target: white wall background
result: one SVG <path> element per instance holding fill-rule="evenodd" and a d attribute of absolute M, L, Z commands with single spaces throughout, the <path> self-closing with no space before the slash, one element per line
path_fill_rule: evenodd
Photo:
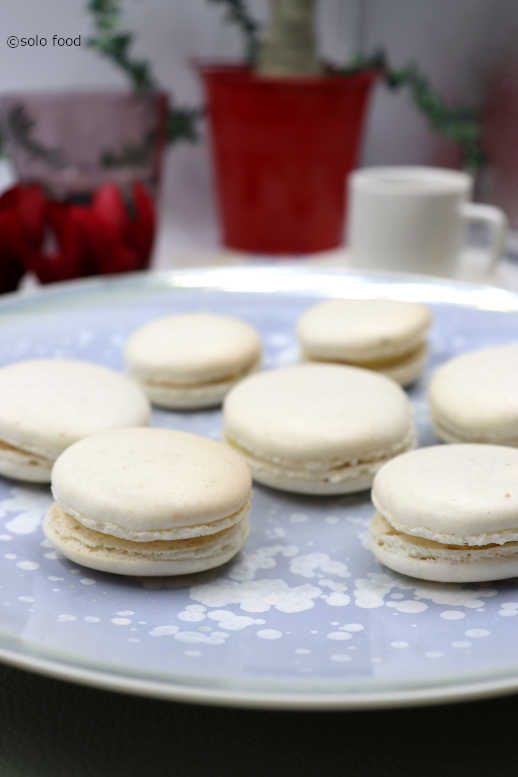
<path fill-rule="evenodd" d="M 319 0 L 319 31 L 321 50 L 326 58 L 341 62 L 360 48 L 366 53 L 381 45 L 396 66 L 414 60 L 443 96 L 455 103 L 477 107 L 483 104 L 490 77 L 514 49 L 518 35 L 518 6 L 515 0 L 335 0 Z M 81 49 L 29 48 L 9 49 L 5 42 L 8 35 L 88 35 L 92 25 L 82 0 L 0 0 L 0 91 L 99 86 L 124 87 L 124 78 L 96 53 L 82 44 Z M 197 57 L 239 60 L 242 49 L 240 34 L 223 19 L 222 9 L 206 0 L 124 0 L 125 26 L 139 35 L 133 51 L 151 62 L 157 78 L 180 104 L 200 104 L 200 86 L 189 60 Z M 211 189 L 208 151 L 205 136 L 198 145 L 179 144 L 169 152 L 162 205 L 166 228 L 161 241 L 175 240 L 171 250 L 212 247 L 218 237 Z M 364 147 L 363 163 L 429 163 L 445 161 L 450 153 L 438 137 L 429 131 L 423 119 L 413 110 L 406 95 L 389 93 L 380 85 L 373 97 Z M 249 9 L 260 20 L 266 19 L 266 0 L 248 0 Z"/>

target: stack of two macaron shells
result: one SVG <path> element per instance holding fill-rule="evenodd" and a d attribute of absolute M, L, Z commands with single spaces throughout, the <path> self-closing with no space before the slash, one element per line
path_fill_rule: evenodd
<path fill-rule="evenodd" d="M 370 529 L 372 551 L 381 563 L 398 572 L 417 578 L 440 582 L 476 582 L 509 578 L 518 575 L 518 449 L 506 446 L 470 443 L 432 446 L 403 455 L 386 464 L 377 474 L 373 484 L 372 497 L 376 510 Z"/>
<path fill-rule="evenodd" d="M 431 315 L 427 306 L 417 303 L 385 299 L 331 300 L 319 303 L 310 308 L 303 314 L 298 323 L 297 334 L 303 358 L 310 361 L 346 364 L 376 371 L 389 377 L 404 386 L 410 385 L 420 376 L 428 358 L 427 336 L 431 323 Z"/>
<path fill-rule="evenodd" d="M 221 403 L 224 397 L 235 384 L 258 368 L 261 362 L 262 350 L 261 340 L 255 329 L 245 322 L 235 317 L 200 312 L 174 315 L 152 321 L 139 328 L 130 336 L 125 349 L 126 362 L 129 372 L 141 386 L 153 403 L 159 406 L 172 409 L 196 409 L 215 406 Z"/>
<path fill-rule="evenodd" d="M 344 494 L 369 489 L 375 472 L 389 459 L 416 446 L 416 434 L 411 404 L 402 388 L 385 376 L 364 369 L 327 364 L 302 364 L 262 372 L 241 382 L 226 397 L 223 408 L 223 432 L 225 441 L 244 456 L 256 481 L 277 489 L 309 494 Z"/>
<path fill-rule="evenodd" d="M 200 436 L 167 429 L 126 428 L 93 435 L 74 444 L 59 457 L 52 472 L 52 490 L 55 501 L 44 519 L 44 530 L 47 537 L 57 549 L 72 561 L 94 569 L 118 574 L 142 576 L 161 576 L 194 573 L 222 565 L 240 550 L 248 537 L 251 490 L 250 472 L 243 459 L 223 444 Z"/>

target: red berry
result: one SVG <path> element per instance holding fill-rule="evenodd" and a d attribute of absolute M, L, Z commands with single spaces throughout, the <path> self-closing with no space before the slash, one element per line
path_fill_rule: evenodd
<path fill-rule="evenodd" d="M 0 210 L 0 292 L 15 291 L 25 271 L 25 260 L 28 253 L 25 239 L 18 215 L 15 209 Z"/>
<path fill-rule="evenodd" d="M 44 235 L 47 201 L 41 188 L 37 183 L 26 186 L 15 187 L 18 189 L 18 196 L 17 209 L 30 246 L 32 250 L 41 250 Z"/>
<path fill-rule="evenodd" d="M 47 217 L 48 223 L 57 240 L 61 239 L 67 222 L 69 205 L 65 203 L 57 201 L 49 201 L 47 208 Z"/>
<path fill-rule="evenodd" d="M 123 245 L 118 245 L 110 255 L 106 257 L 100 272 L 104 274 L 109 274 L 126 272 L 130 272 L 139 269 L 139 257 L 135 251 Z"/>
<path fill-rule="evenodd" d="M 123 239 L 128 220 L 128 216 L 126 206 L 121 192 L 118 186 L 113 183 L 107 183 L 100 187 L 95 193 L 92 202 L 91 209 L 105 226 L 105 228 L 110 230 L 121 239 Z"/>
<path fill-rule="evenodd" d="M 139 267 L 142 268 L 148 266 L 152 250 L 155 232 L 155 211 L 153 199 L 145 186 L 139 182 L 135 182 L 132 187 L 133 202 L 135 211 L 135 216 L 129 221 L 126 231 L 126 243 L 136 251 L 139 257 Z"/>
<path fill-rule="evenodd" d="M 44 284 L 65 280 L 73 279 L 81 276 L 81 269 L 77 260 L 74 256 L 56 253 L 50 254 L 36 253 L 35 251 L 31 256 L 28 262 L 28 269 L 35 273 L 41 283 Z"/>

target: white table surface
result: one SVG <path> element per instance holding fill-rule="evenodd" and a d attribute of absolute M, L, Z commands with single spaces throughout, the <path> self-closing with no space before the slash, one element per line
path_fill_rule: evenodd
<path fill-rule="evenodd" d="M 151 267 L 159 270 L 189 267 L 215 266 L 219 265 L 230 266 L 235 264 L 272 262 L 289 260 L 300 264 L 327 267 L 339 267 L 361 270 L 361 265 L 355 263 L 345 247 L 330 251 L 293 257 L 269 257 L 265 255 L 253 255 L 214 246 L 212 250 L 204 246 L 198 249 L 192 244 L 181 247 L 174 229 L 167 229 L 169 239 L 165 241 L 163 235 L 159 236 Z M 508 257 L 502 258 L 496 270 L 490 273 L 486 273 L 486 255 L 483 249 L 475 247 L 464 250 L 459 258 L 458 267 L 454 277 L 460 280 L 492 285 L 518 291 L 518 260 L 512 260 Z M 417 262 L 414 272 L 419 273 L 419 267 Z M 391 269 L 387 267 L 379 270 Z"/>

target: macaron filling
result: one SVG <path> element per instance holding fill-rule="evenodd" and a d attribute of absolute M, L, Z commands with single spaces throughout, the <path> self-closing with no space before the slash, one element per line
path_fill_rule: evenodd
<path fill-rule="evenodd" d="M 56 502 L 56 507 L 64 514 L 84 527 L 88 529 L 101 534 L 128 540 L 137 543 L 159 541 L 182 541 L 187 539 L 218 534 L 225 530 L 230 528 L 246 518 L 250 508 L 250 500 L 241 509 L 226 517 L 203 524 L 180 526 L 176 525 L 166 529 L 130 530 L 111 521 L 100 521 L 86 516 L 68 507 L 64 507 Z"/>
<path fill-rule="evenodd" d="M 359 359 L 351 360 L 343 359 L 344 363 L 348 363 L 368 369 L 382 370 L 394 366 L 399 366 L 408 362 L 412 362 L 417 359 L 426 358 L 428 350 L 427 342 L 423 342 L 416 347 L 399 354 L 367 360 Z"/>
<path fill-rule="evenodd" d="M 47 466 L 51 468 L 53 463 L 53 460 L 35 452 L 27 449 L 20 448 L 4 440 L 0 440 L 0 452 L 4 451 L 21 456 L 21 457 L 30 459 L 30 461 L 24 463 L 27 465 L 42 466 Z"/>
<path fill-rule="evenodd" d="M 172 408 L 201 408 L 219 404 L 229 390 L 240 380 L 256 369 L 260 363 L 262 350 L 260 336 L 252 326 L 232 316 L 199 312 L 173 315 L 151 321 L 134 331 L 128 340 L 125 350 L 126 364 L 130 373 L 140 384 L 155 405 Z"/>
<path fill-rule="evenodd" d="M 21 448 L 0 439 L 0 469 L 3 475 L 17 479 L 23 478 L 29 482 L 49 482 L 54 459 L 48 458 L 36 452 Z"/>
<path fill-rule="evenodd" d="M 333 346 L 302 345 L 303 356 L 307 359 L 317 361 L 330 361 L 338 363 L 350 364 L 372 369 L 376 366 L 382 367 L 400 363 L 401 361 L 412 360 L 424 355 L 427 351 L 427 341 L 424 333 L 407 344 L 391 347 L 367 349 L 363 351 L 355 349 L 341 348 L 337 345 Z"/>
<path fill-rule="evenodd" d="M 175 390 L 190 390 L 203 389 L 213 387 L 223 387 L 234 383 L 256 370 L 260 363 L 260 359 L 256 359 L 238 372 L 217 376 L 204 380 L 190 376 L 184 376 L 176 374 L 170 378 L 163 376 L 143 376 L 134 371 L 133 374 L 145 387 Z"/>
<path fill-rule="evenodd" d="M 458 563 L 474 561 L 478 559 L 500 558 L 504 556 L 518 556 L 518 534 L 516 530 L 508 535 L 509 539 L 499 536 L 497 541 L 484 540 L 483 535 L 477 538 L 469 537 L 463 542 L 439 542 L 419 535 L 406 533 L 397 529 L 380 513 L 376 512 L 373 518 L 370 531 L 371 539 L 374 548 L 382 549 L 387 553 L 393 553 L 399 557 L 403 553 L 408 557 L 425 560 L 452 561 Z"/>
<path fill-rule="evenodd" d="M 346 459 L 315 460 L 301 461 L 280 457 L 270 457 L 258 452 L 253 452 L 241 441 L 235 441 L 227 432 L 224 437 L 225 441 L 245 457 L 255 475 L 259 472 L 270 473 L 274 478 L 279 476 L 294 481 L 307 481 L 309 477 L 312 482 L 319 482 L 323 484 L 339 484 L 351 479 L 355 479 L 364 474 L 371 475 L 390 458 L 414 448 L 417 442 L 415 431 L 412 427 L 403 441 L 384 450 L 378 450 L 370 455 L 366 453 L 358 457 Z"/>
<path fill-rule="evenodd" d="M 244 510 L 241 520 L 237 523 L 215 533 L 172 540 L 131 540 L 99 532 L 86 527 L 65 511 L 55 502 L 49 510 L 45 518 L 44 525 L 45 532 L 59 550 L 61 544 L 66 545 L 67 555 L 73 548 L 94 554 L 99 553 L 126 557 L 132 560 L 144 559 L 163 560 L 183 560 L 210 558 L 215 554 L 224 553 L 226 548 L 235 550 L 235 541 L 248 534 L 248 510 Z"/>
<path fill-rule="evenodd" d="M 469 428 L 463 428 L 458 425 L 456 426 L 450 419 L 446 420 L 438 417 L 438 413 L 431 406 L 432 425 L 436 434 L 440 439 L 450 443 L 484 443 L 504 445 L 514 447 L 518 447 L 518 433 L 508 437 L 504 437 L 502 433 L 497 433 L 486 430 L 475 430 L 473 427 Z"/>
<path fill-rule="evenodd" d="M 320 355 L 315 355 L 303 350 L 303 359 L 314 362 L 330 362 L 358 367 L 383 372 L 395 367 L 409 367 L 413 366 L 420 367 L 426 361 L 428 354 L 428 346 L 425 341 L 417 347 L 407 352 L 382 358 L 372 359 L 365 359 L 341 357 L 327 357 Z"/>
<path fill-rule="evenodd" d="M 147 374 L 137 372 L 136 370 L 132 370 L 133 375 L 143 382 L 152 386 L 161 386 L 165 388 L 196 388 L 199 386 L 216 386 L 221 383 L 225 383 L 239 380 L 250 372 L 257 369 L 260 363 L 260 358 L 255 358 L 239 370 L 234 370 L 229 373 L 224 373 L 218 372 L 206 377 L 202 379 L 200 375 L 190 375 L 187 373 L 168 373 L 164 371 Z"/>

